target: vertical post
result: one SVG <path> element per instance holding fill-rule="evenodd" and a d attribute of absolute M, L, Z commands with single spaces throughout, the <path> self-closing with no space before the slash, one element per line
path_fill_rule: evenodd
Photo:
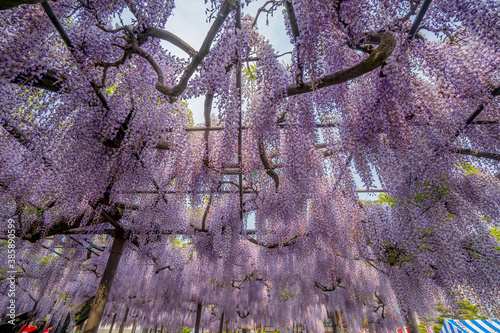
<path fill-rule="evenodd" d="M 404 317 L 406 325 L 408 328 L 410 333 L 419 333 L 418 322 L 418 320 L 415 312 L 410 308 L 408 308 L 407 311 L 404 311 Z"/>
<path fill-rule="evenodd" d="M 241 80 L 242 82 L 241 71 L 241 47 L 240 42 L 238 42 L 237 57 L 236 80 L 236 88 L 238 96 L 239 121 L 238 142 L 238 162 L 239 170 L 238 174 L 239 186 L 239 192 L 240 214 L 240 221 L 243 222 L 243 193 L 242 172 L 243 174 L 242 165 L 242 100 L 242 93 L 241 91 L 242 87 Z M 241 33 L 241 7 L 240 0 L 236 0 L 235 34 Z M 243 225 L 241 227 L 243 230 Z"/>
<path fill-rule="evenodd" d="M 338 333 L 338 323 L 336 315 L 336 311 L 332 311 L 330 317 L 331 317 L 333 333 Z"/>
<path fill-rule="evenodd" d="M 397 295 L 398 304 L 403 320 L 404 323 L 408 329 L 410 333 L 419 333 L 418 322 L 418 320 L 416 314 L 413 310 L 411 306 L 405 301 L 403 299 L 401 296 Z"/>
<path fill-rule="evenodd" d="M 337 328 L 339 333 L 345 333 L 344 327 L 343 324 L 342 315 L 342 311 L 338 311 L 337 314 L 337 322 L 338 324 Z"/>
<path fill-rule="evenodd" d="M 368 326 L 369 333 L 376 333 L 375 324 L 374 322 L 370 322 L 369 321 Z"/>
<path fill-rule="evenodd" d="M 222 313 L 220 320 L 219 333 L 222 333 L 223 331 L 223 327 L 224 313 Z"/>
<path fill-rule="evenodd" d="M 113 328 L 115 321 L 116 317 L 116 313 L 113 314 L 112 322 L 110 328 L 109 333 L 112 333 Z"/>
<path fill-rule="evenodd" d="M 125 326 L 127 318 L 128 317 L 129 307 L 127 306 L 125 310 L 124 316 L 118 333 L 123 333 Z"/>
<path fill-rule="evenodd" d="M 420 23 L 425 15 L 428 8 L 432 0 L 425 0 L 421 8 L 410 29 L 409 35 L 409 39 L 413 39 L 419 27 Z"/>
<path fill-rule="evenodd" d="M 488 315 L 489 319 L 493 319 L 494 317 L 493 313 L 492 313 L 490 308 L 486 303 L 485 305 Z M 497 177 L 500 178 L 500 172 Z"/>
<path fill-rule="evenodd" d="M 135 333 L 136 327 L 136 319 L 134 318 L 133 324 L 132 328 L 131 333 Z"/>
<path fill-rule="evenodd" d="M 118 230 L 115 236 L 107 263 L 102 277 L 85 327 L 83 333 L 97 333 L 103 313 L 110 291 L 122 253 L 123 248 L 125 243 L 125 239 L 122 231 Z"/>
<path fill-rule="evenodd" d="M 199 333 L 200 325 L 201 316 L 202 308 L 202 304 L 199 302 L 197 305 L 196 320 L 195 324 L 195 328 L 194 333 Z"/>

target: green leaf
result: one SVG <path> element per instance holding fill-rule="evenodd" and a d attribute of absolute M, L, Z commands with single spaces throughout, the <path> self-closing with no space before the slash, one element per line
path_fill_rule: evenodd
<path fill-rule="evenodd" d="M 495 240 L 500 244 L 500 228 L 495 228 L 495 227 L 490 229 L 490 232 Z M 500 251 L 500 246 L 494 246 L 495 251 Z"/>
<path fill-rule="evenodd" d="M 118 85 L 119 84 L 116 84 L 106 89 L 106 94 L 108 95 L 112 95 L 114 94 L 116 89 Z"/>
<path fill-rule="evenodd" d="M 471 174 L 479 174 L 479 171 L 474 166 L 467 162 L 460 164 L 458 167 L 463 170 L 464 170 L 466 175 Z"/>

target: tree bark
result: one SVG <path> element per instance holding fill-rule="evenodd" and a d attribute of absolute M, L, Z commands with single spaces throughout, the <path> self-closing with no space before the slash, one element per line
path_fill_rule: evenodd
<path fill-rule="evenodd" d="M 500 161 L 500 154 L 484 152 L 477 151 L 469 149 L 461 148 L 454 148 L 456 149 L 451 151 L 461 154 L 475 156 L 481 158 L 485 158 L 492 159 Z"/>
<path fill-rule="evenodd" d="M 81 331 L 83 327 L 83 323 L 79 325 L 78 324 L 75 330 L 79 332 L 81 332 Z"/>
<path fill-rule="evenodd" d="M 286 91 L 286 96 L 291 96 L 310 92 L 314 90 L 329 86 L 346 82 L 363 75 L 381 66 L 392 53 L 396 45 L 396 41 L 392 34 L 387 32 L 369 34 L 368 37 L 373 43 L 379 43 L 379 45 L 367 58 L 356 65 L 348 69 L 339 71 L 335 73 L 325 76 L 317 85 L 311 82 L 305 83 L 301 86 L 296 86 L 288 87 Z"/>
<path fill-rule="evenodd" d="M 83 333 L 97 333 L 102 316 L 111 288 L 122 253 L 123 248 L 125 243 L 125 239 L 122 232 L 118 230 L 113 242 L 109 257 L 101 280 L 86 324 Z"/>
<path fill-rule="evenodd" d="M 178 84 L 171 88 L 166 87 L 163 82 L 158 81 L 155 86 L 159 92 L 165 95 L 174 97 L 179 95 L 186 89 L 188 81 L 206 55 L 209 53 L 212 42 L 220 28 L 231 11 L 237 8 L 234 0 L 226 0 L 222 4 L 218 14 L 204 40 L 200 49 L 192 59 L 191 63 L 187 67 L 182 75 L 182 77 Z"/>

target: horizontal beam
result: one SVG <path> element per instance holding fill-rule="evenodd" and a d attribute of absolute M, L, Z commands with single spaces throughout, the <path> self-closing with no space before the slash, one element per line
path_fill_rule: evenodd
<path fill-rule="evenodd" d="M 461 148 L 455 148 L 454 152 L 461 154 L 479 157 L 480 158 L 484 158 L 493 159 L 499 161 L 500 161 L 500 154 L 484 152 L 477 151 L 469 149 Z"/>
<path fill-rule="evenodd" d="M 238 191 L 220 190 L 216 192 L 203 192 L 181 191 L 169 191 L 161 192 L 163 194 L 186 194 L 184 195 L 191 194 L 238 194 Z M 155 190 L 146 190 L 142 191 L 131 191 L 121 192 L 119 193 L 128 194 L 159 194 L 161 193 Z M 356 192 L 359 193 L 381 193 L 388 192 L 384 189 L 357 189 Z M 120 203 L 123 208 L 133 208 L 138 209 L 138 205 L 130 204 Z M 254 191 L 250 190 L 244 190 L 243 192 L 247 194 L 254 193 Z"/>
<path fill-rule="evenodd" d="M 184 130 L 187 132 L 194 132 L 215 131 L 221 131 L 225 130 L 225 126 L 212 126 L 208 127 L 202 126 L 194 126 L 190 127 L 186 127 Z M 340 123 L 318 123 L 314 125 L 317 128 L 333 128 L 337 127 Z M 479 125 L 484 124 L 498 124 L 500 120 L 480 120 L 471 122 L 473 124 Z M 288 128 L 293 127 L 302 127 L 306 125 L 301 124 L 295 124 L 279 123 L 278 125 L 280 129 Z M 419 124 L 415 123 L 409 125 L 416 126 L 430 126 L 430 123 L 425 123 Z M 242 129 L 247 130 L 252 127 L 244 126 L 243 125 Z M 173 130 L 168 130 L 169 133 Z"/>
<path fill-rule="evenodd" d="M 225 127 L 223 126 L 213 126 L 209 127 L 201 126 L 194 126 L 192 127 L 187 127 L 186 126 L 185 131 L 189 132 L 208 131 L 221 131 L 225 129 Z M 335 127 L 339 124 L 335 123 L 319 123 L 315 125 L 318 128 L 328 128 Z M 294 124 L 280 123 L 277 125 L 281 128 L 292 127 L 302 127 L 306 125 L 301 124 Z M 249 129 L 252 127 L 244 126 L 243 125 L 242 129 Z"/>
<path fill-rule="evenodd" d="M 388 192 L 384 189 L 359 189 L 355 191 L 358 193 L 383 193 Z"/>

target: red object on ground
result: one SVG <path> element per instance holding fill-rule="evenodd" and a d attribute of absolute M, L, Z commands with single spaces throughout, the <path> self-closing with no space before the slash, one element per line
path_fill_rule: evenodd
<path fill-rule="evenodd" d="M 29 325 L 29 326 L 24 325 L 21 329 L 21 333 L 29 333 L 34 331 L 39 327 Z M 47 333 L 50 332 L 51 328 L 50 328 L 43 330 L 43 333 Z"/>

